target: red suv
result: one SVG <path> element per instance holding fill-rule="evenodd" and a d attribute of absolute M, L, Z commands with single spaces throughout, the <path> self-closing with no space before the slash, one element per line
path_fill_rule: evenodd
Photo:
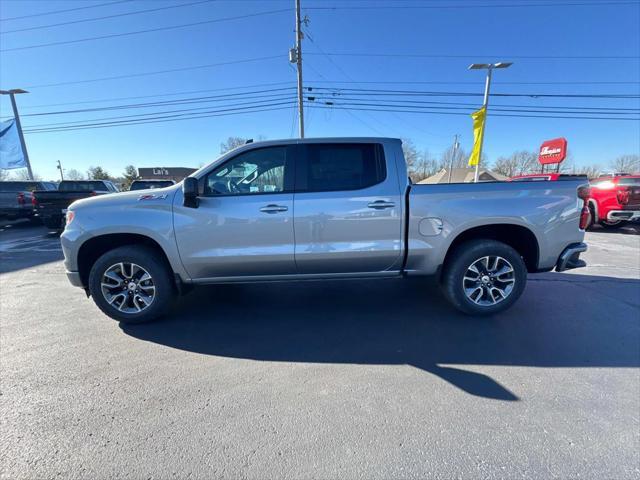
<path fill-rule="evenodd" d="M 591 181 L 590 196 L 588 202 L 591 220 L 589 224 L 599 223 L 606 228 L 616 228 L 628 221 L 640 221 L 640 174 L 628 175 L 624 174 L 602 177 Z"/>

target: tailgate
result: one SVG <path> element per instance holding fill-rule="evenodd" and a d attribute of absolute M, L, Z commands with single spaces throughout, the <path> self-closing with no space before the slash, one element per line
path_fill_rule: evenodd
<path fill-rule="evenodd" d="M 67 208 L 73 201 L 91 196 L 92 192 L 70 192 L 48 191 L 37 191 L 33 193 L 37 202 L 37 206 L 39 210 L 50 210 L 58 209 L 62 210 Z"/>
<path fill-rule="evenodd" d="M 629 186 L 629 199 L 627 204 L 627 208 L 640 209 L 640 186 Z"/>

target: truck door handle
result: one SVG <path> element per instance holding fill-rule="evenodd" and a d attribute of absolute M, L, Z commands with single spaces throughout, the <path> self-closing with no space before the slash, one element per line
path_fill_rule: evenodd
<path fill-rule="evenodd" d="M 396 205 L 392 202 L 389 202 L 381 200 L 377 200 L 379 201 L 375 201 L 368 204 L 368 208 L 379 209 L 393 208 Z"/>
<path fill-rule="evenodd" d="M 260 211 L 266 213 L 273 214 L 275 213 L 288 211 L 288 207 L 286 206 L 278 205 L 274 204 L 270 204 L 261 208 L 260 207 Z"/>

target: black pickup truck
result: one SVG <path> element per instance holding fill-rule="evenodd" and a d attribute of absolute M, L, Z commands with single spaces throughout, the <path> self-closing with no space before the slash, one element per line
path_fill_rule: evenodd
<path fill-rule="evenodd" d="M 110 181 L 106 180 L 71 180 L 60 182 L 57 190 L 51 191 L 43 190 L 33 191 L 35 213 L 42 221 L 47 228 L 60 231 L 64 229 L 65 216 L 67 207 L 76 200 L 93 196 L 119 192 L 118 188 Z"/>

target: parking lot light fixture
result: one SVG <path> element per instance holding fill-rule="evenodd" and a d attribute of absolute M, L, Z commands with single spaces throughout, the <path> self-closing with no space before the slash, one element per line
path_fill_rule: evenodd
<path fill-rule="evenodd" d="M 481 70 L 486 69 L 487 71 L 483 104 L 485 111 L 485 117 L 484 121 L 486 127 L 486 119 L 492 74 L 493 69 L 504 69 L 509 67 L 514 63 L 510 62 L 499 62 L 495 63 L 476 63 L 472 64 L 467 68 L 470 70 Z M 475 166 L 474 183 L 478 183 L 480 161 L 482 152 L 482 148 L 484 139 L 484 135 L 481 135 L 478 156 L 478 161 Z"/>

